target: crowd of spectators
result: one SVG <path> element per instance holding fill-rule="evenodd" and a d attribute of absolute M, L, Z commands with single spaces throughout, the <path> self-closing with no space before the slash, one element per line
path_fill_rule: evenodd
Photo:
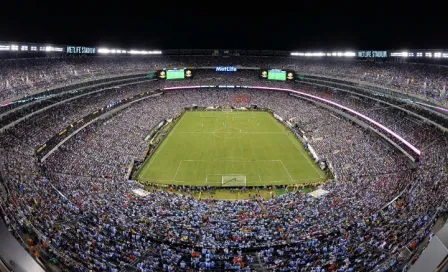
<path fill-rule="evenodd" d="M 388 126 L 424 151 L 423 159 L 418 167 L 374 134 L 308 102 L 280 92 L 245 89 L 215 89 L 167 90 L 163 96 L 143 100 L 105 120 L 97 121 L 66 142 L 41 165 L 34 155 L 35 149 L 66 126 L 92 111 L 125 97 L 150 89 L 188 85 L 261 85 L 275 87 L 292 87 L 282 82 L 263 82 L 245 77 L 246 73 L 220 76 L 204 73 L 192 81 L 152 82 L 103 92 L 75 100 L 69 105 L 56 107 L 10 129 L 0 136 L 1 173 L 12 200 L 1 203 L 5 218 L 12 228 L 20 230 L 24 226 L 31 226 L 38 237 L 38 244 L 64 260 L 64 264 L 86 270 L 119 271 L 124 268 L 146 271 L 165 271 L 223 269 L 249 271 L 261 263 L 267 269 L 277 271 L 378 271 L 386 261 L 392 259 L 391 266 L 397 267 L 403 262 L 398 257 L 403 248 L 414 249 L 414 245 L 427 236 L 437 214 L 447 209 L 448 153 L 448 138 L 440 131 L 399 111 L 330 90 L 299 86 L 301 91 L 328 98 L 355 109 Z M 270 109 L 285 119 L 298 124 L 306 134 L 319 156 L 332 163 L 336 178 L 321 187 L 330 193 L 319 200 L 301 192 L 289 193 L 270 200 L 246 201 L 197 200 L 190 195 L 181 195 L 157 190 L 142 198 L 132 191 L 144 187 L 136 182 L 124 180 L 130 161 L 143 158 L 147 145 L 144 139 L 159 122 L 179 114 L 182 108 L 194 105 L 209 106 L 232 105 L 236 107 L 254 105 Z"/>
<path fill-rule="evenodd" d="M 225 58 L 208 56 L 183 56 L 123 57 L 101 56 L 103 57 L 85 57 L 25 59 L 0 60 L 0 102 L 28 95 L 58 85 L 66 85 L 76 82 L 133 73 L 145 73 L 154 71 L 158 68 L 173 66 L 196 67 L 235 65 L 251 67 L 266 67 L 292 69 L 302 74 L 324 76 L 350 80 L 393 89 L 408 94 L 420 96 L 435 102 L 448 104 L 448 96 L 446 89 L 448 74 L 448 68 L 444 66 L 380 61 L 364 61 L 352 59 L 323 59 L 272 57 L 250 57 L 246 56 Z"/>

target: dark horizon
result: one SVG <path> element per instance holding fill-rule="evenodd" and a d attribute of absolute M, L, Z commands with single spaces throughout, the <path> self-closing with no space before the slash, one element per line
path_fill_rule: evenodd
<path fill-rule="evenodd" d="M 30 42 L 55 44 L 78 45 L 97 47 L 113 47 L 127 49 L 244 49 L 279 50 L 349 50 L 364 49 L 369 50 L 392 49 L 448 49 L 448 39 L 442 16 L 413 16 L 406 11 L 389 15 L 373 14 L 362 12 L 342 12 L 342 8 L 332 12 L 308 13 L 303 10 L 274 12 L 270 15 L 230 16 L 197 14 L 180 9 L 168 12 L 165 9 L 150 15 L 124 15 L 68 16 L 56 15 L 4 16 L 0 17 L 0 41 Z"/>

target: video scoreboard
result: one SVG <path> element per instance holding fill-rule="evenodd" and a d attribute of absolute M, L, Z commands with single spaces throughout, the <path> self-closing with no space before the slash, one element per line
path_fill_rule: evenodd
<path fill-rule="evenodd" d="M 294 80 L 295 76 L 295 75 L 294 71 L 283 70 L 279 69 L 261 69 L 260 72 L 260 78 L 263 79 L 281 81 L 287 81 Z"/>
<path fill-rule="evenodd" d="M 286 81 L 286 71 L 279 70 L 273 69 L 268 71 L 268 80 L 275 80 Z"/>
<path fill-rule="evenodd" d="M 163 80 L 174 80 L 181 79 L 179 80 L 185 79 L 189 79 L 193 77 L 193 73 L 191 69 L 183 68 L 178 69 L 176 68 L 170 69 L 164 68 L 162 69 L 157 71 L 157 78 Z"/>
<path fill-rule="evenodd" d="M 183 70 L 167 70 L 166 73 L 166 78 L 167 80 L 174 79 L 184 79 L 185 77 L 185 71 Z"/>

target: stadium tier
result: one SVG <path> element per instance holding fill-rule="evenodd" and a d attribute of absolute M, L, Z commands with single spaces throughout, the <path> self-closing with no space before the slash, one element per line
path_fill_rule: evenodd
<path fill-rule="evenodd" d="M 446 214 L 448 189 L 448 97 L 445 91 L 448 72 L 446 66 L 352 59 L 313 59 L 296 57 L 214 56 L 108 56 L 12 59 L 0 60 L 0 134 L 0 212 L 7 227 L 45 269 L 51 271 L 396 271 L 405 267 L 433 232 L 436 222 Z"/>

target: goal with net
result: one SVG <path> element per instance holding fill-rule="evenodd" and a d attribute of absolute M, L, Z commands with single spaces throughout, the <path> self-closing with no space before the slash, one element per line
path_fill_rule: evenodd
<path fill-rule="evenodd" d="M 233 109 L 229 108 L 222 108 L 221 111 L 224 112 L 233 112 Z"/>
<path fill-rule="evenodd" d="M 222 187 L 242 187 L 246 186 L 246 176 L 244 175 L 223 175 L 222 178 Z"/>

